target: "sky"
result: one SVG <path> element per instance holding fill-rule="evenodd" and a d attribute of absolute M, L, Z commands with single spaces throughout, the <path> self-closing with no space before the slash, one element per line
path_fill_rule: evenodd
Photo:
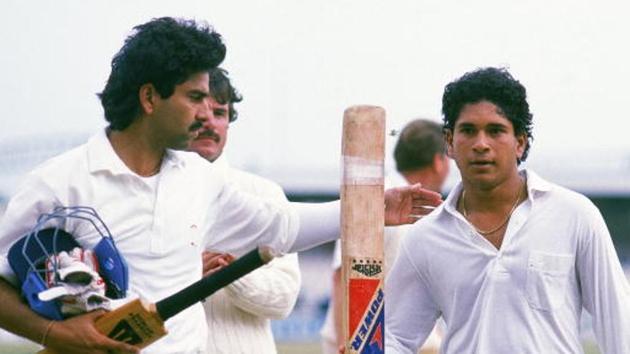
<path fill-rule="evenodd" d="M 443 86 L 470 70 L 485 66 L 504 66 L 526 86 L 534 119 L 534 142 L 531 155 L 574 150 L 621 150 L 630 153 L 630 116 L 628 112 L 630 72 L 630 47 L 628 43 L 630 6 L 627 2 L 603 0 L 514 1 L 498 0 L 460 1 L 445 0 L 351 1 L 346 0 L 294 1 L 289 0 L 249 1 L 137 1 L 121 0 L 99 1 L 65 0 L 36 1 L 4 0 L 0 17 L 0 101 L 3 112 L 0 118 L 0 141 L 23 142 L 43 136 L 67 136 L 77 133 L 91 134 L 106 124 L 96 94 L 105 86 L 111 59 L 133 26 L 164 15 L 208 21 L 223 36 L 228 49 L 224 65 L 245 100 L 237 106 L 241 116 L 230 128 L 228 155 L 233 164 L 255 170 L 278 165 L 305 168 L 339 166 L 343 110 L 355 104 L 379 105 L 386 109 L 388 130 L 400 129 L 408 119 L 421 117 L 439 120 Z M 389 150 L 396 138 L 388 137 Z"/>

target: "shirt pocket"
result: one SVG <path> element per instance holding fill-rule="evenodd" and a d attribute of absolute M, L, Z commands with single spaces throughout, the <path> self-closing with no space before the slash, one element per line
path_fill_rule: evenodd
<path fill-rule="evenodd" d="M 550 312 L 564 305 L 567 294 L 567 290 L 571 274 L 573 273 L 575 259 L 574 255 L 546 253 L 537 251 L 531 251 L 529 257 L 528 262 L 526 288 L 526 295 L 529 306 L 535 309 Z"/>

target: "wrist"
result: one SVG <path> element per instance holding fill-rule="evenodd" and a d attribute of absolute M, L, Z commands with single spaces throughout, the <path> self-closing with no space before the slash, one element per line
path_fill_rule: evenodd
<path fill-rule="evenodd" d="M 42 346 L 46 347 L 48 338 L 53 326 L 55 325 L 57 321 L 51 320 L 49 321 L 43 333 L 40 343 Z"/>

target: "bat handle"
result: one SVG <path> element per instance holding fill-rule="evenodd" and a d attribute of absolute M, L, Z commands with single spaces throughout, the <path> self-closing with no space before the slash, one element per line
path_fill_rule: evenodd
<path fill-rule="evenodd" d="M 225 286 L 265 264 L 275 257 L 273 251 L 267 247 L 260 247 L 249 252 L 219 271 L 196 282 L 176 293 L 156 303 L 157 314 L 165 321 L 193 304 L 204 299 Z"/>

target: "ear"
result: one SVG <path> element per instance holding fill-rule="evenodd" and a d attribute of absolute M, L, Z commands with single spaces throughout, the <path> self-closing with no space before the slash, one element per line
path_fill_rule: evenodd
<path fill-rule="evenodd" d="M 433 157 L 432 167 L 434 171 L 438 174 L 442 174 L 446 163 L 447 165 L 448 161 L 447 157 L 440 153 L 436 153 Z"/>
<path fill-rule="evenodd" d="M 144 113 L 149 114 L 153 113 L 155 106 L 156 96 L 158 94 L 154 87 L 150 82 L 141 86 L 138 93 L 139 95 L 139 101 Z"/>
<path fill-rule="evenodd" d="M 518 159 L 521 160 L 527 146 L 529 142 L 528 141 L 527 136 L 524 132 L 520 134 L 516 135 L 517 144 L 516 149 L 516 154 Z"/>
<path fill-rule="evenodd" d="M 447 146 L 447 156 L 451 158 L 453 158 L 453 133 L 451 129 L 444 129 L 444 136 Z"/>

